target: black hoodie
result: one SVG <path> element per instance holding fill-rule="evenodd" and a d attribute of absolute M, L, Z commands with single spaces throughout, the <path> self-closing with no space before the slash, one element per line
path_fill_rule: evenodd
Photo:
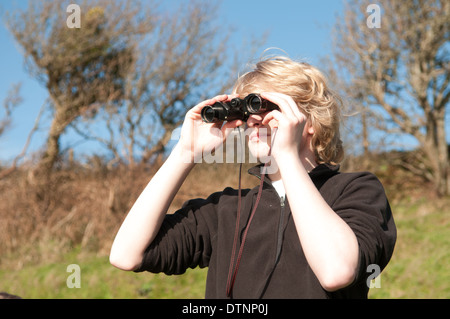
<path fill-rule="evenodd" d="M 339 173 L 339 167 L 322 164 L 309 173 L 310 177 L 328 204 L 350 227 L 356 235 L 359 246 L 359 261 L 356 278 L 352 284 L 335 292 L 328 292 L 323 289 L 309 265 L 303 252 L 289 207 L 288 198 L 284 203 L 280 198 L 268 179 L 265 178 L 261 199 L 250 226 L 232 293 L 231 298 L 367 298 L 369 288 L 366 281 L 368 276 L 373 274 L 372 264 L 381 270 L 386 266 L 392 255 L 396 239 L 396 229 L 389 204 L 382 186 L 378 179 L 371 173 Z M 169 275 L 184 273 L 188 267 L 209 267 L 206 285 L 206 298 L 226 298 L 227 279 L 233 244 L 237 212 L 238 190 L 227 188 L 220 192 L 214 193 L 206 199 L 194 199 L 186 202 L 180 210 L 166 217 L 156 238 L 146 250 L 141 266 L 136 271 L 164 272 Z M 241 239 L 258 192 L 258 187 L 242 190 L 242 204 L 239 235 Z M 249 169 L 249 173 L 259 177 L 259 166 Z"/>

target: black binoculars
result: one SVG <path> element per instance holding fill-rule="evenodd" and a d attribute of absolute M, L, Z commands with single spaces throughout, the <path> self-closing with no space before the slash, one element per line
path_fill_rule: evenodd
<path fill-rule="evenodd" d="M 243 99 L 239 98 L 235 98 L 228 102 L 217 102 L 212 105 L 204 106 L 201 111 L 201 117 L 204 122 L 209 123 L 220 121 L 230 121 L 239 119 L 245 121 L 246 121 L 251 114 L 258 114 L 273 110 L 278 109 L 277 105 L 265 99 L 261 98 L 259 94 L 251 93 Z"/>

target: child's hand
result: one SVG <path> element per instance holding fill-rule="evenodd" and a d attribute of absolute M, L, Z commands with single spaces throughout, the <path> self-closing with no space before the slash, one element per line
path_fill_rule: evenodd
<path fill-rule="evenodd" d="M 307 139 L 307 135 L 314 133 L 313 129 L 308 124 L 308 128 L 305 132 L 304 128 L 307 122 L 307 117 L 301 112 L 293 99 L 289 96 L 284 94 L 272 92 L 263 92 L 260 96 L 278 105 L 280 110 L 274 110 L 266 114 L 262 122 L 263 125 L 269 125 L 272 130 L 276 129 L 276 133 L 275 138 L 272 142 L 271 154 L 275 160 L 283 154 L 293 154 L 297 156 L 300 156 L 302 148 L 310 146 L 306 145 Z"/>
<path fill-rule="evenodd" d="M 243 124 L 243 120 L 236 120 L 224 123 L 222 122 L 206 123 L 201 120 L 201 111 L 204 106 L 208 105 L 212 105 L 216 102 L 221 101 L 229 101 L 239 95 L 220 95 L 211 99 L 203 101 L 188 111 L 185 117 L 182 128 L 179 142 L 182 152 L 183 158 L 193 163 L 195 159 L 201 158 L 203 154 L 210 152 L 223 143 L 231 131 L 230 128 L 234 128 Z"/>

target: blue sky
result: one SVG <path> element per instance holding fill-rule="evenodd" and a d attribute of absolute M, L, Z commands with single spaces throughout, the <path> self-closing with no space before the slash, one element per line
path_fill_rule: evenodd
<path fill-rule="evenodd" d="M 267 31 L 268 35 L 264 48 L 275 47 L 284 50 L 290 57 L 302 59 L 320 67 L 320 58 L 331 54 L 331 31 L 337 15 L 343 11 L 343 1 L 335 0 L 319 0 L 315 1 L 297 0 L 223 0 L 218 11 L 220 21 L 226 25 L 233 26 L 234 32 L 230 41 L 240 44 L 242 38 L 252 36 L 258 37 Z M 24 71 L 23 57 L 17 45 L 5 27 L 3 19 L 0 28 L 1 57 L 0 62 L 0 103 L 3 101 L 12 83 L 22 82 L 21 94 L 24 100 L 14 112 L 12 128 L 0 137 L 0 163 L 10 160 L 21 151 L 27 136 L 41 107 L 47 96 L 46 90 L 34 79 Z M 30 151 L 36 151 L 43 145 L 48 127 L 49 122 L 47 118 L 41 126 L 42 130 L 34 135 Z M 0 15 L 17 6 L 15 1 L 4 0 L 0 4 Z M 164 5 L 172 3 L 178 3 L 183 0 L 164 1 Z M 20 1 L 19 6 L 26 7 L 27 1 Z M 3 115 L 3 109 L 0 109 L 0 119 Z M 83 1 L 72 0 L 72 4 Z"/>

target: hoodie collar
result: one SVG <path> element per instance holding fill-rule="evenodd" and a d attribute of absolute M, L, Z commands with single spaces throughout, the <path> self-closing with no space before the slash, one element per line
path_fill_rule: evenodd
<path fill-rule="evenodd" d="M 309 174 L 310 178 L 314 181 L 319 181 L 326 180 L 330 177 L 339 173 L 340 166 L 339 164 L 335 165 L 330 164 L 326 163 L 322 163 L 315 167 Z M 255 176 L 260 179 L 261 177 L 261 170 L 264 166 L 263 163 L 250 168 L 248 171 L 249 174 Z M 273 185 L 272 184 L 269 178 L 265 178 L 263 181 L 269 185 Z"/>

